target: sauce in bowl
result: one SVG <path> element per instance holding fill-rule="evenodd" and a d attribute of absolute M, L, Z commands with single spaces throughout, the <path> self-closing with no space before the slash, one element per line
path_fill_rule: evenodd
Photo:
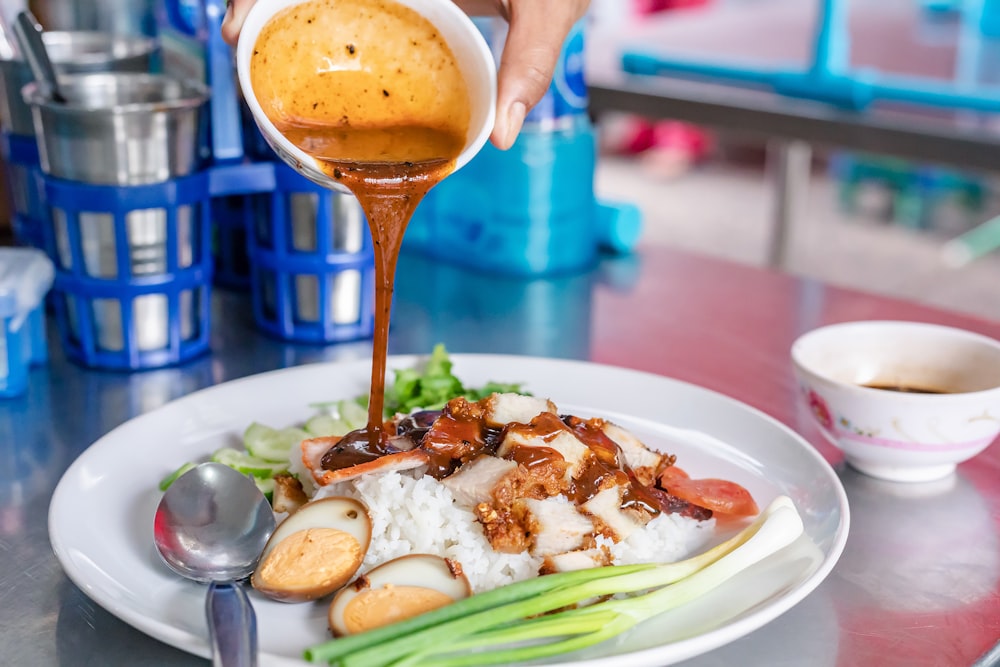
<path fill-rule="evenodd" d="M 465 145 L 471 117 L 469 89 L 453 53 L 432 23 L 412 9 L 390 0 L 311 0 L 279 11 L 259 32 L 250 63 L 250 76 L 255 96 L 269 119 L 288 140 L 315 159 L 324 172 L 353 192 L 366 214 L 374 245 L 376 282 L 372 374 L 366 437 L 350 436 L 356 447 L 364 439 L 371 456 L 386 451 L 382 420 L 388 333 L 396 264 L 406 226 L 424 194 L 454 170 L 455 162 Z"/>

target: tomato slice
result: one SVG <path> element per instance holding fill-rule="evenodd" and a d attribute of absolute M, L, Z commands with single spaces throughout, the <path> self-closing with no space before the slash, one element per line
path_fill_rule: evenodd
<path fill-rule="evenodd" d="M 672 465 L 665 468 L 659 473 L 658 478 L 659 485 L 664 489 L 668 483 L 676 479 L 688 479 L 689 475 L 682 469 L 674 465 Z"/>
<path fill-rule="evenodd" d="M 752 516 L 759 513 L 758 506 L 748 491 L 738 483 L 719 479 L 694 479 L 678 476 L 665 480 L 661 474 L 661 484 L 670 493 L 686 501 L 717 513 L 732 516 Z"/>

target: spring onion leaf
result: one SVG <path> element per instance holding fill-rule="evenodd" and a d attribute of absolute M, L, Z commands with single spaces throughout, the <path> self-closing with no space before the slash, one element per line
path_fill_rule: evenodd
<path fill-rule="evenodd" d="M 752 565 L 792 543 L 803 531 L 802 521 L 790 499 L 780 496 L 748 527 L 722 544 L 691 558 L 674 563 L 631 566 L 612 566 L 543 576 L 479 594 L 409 620 L 311 647 L 305 651 L 306 660 L 348 667 L 406 666 L 465 667 L 538 659 L 580 649 L 614 637 L 642 621 L 700 597 Z M 564 611 L 558 611 L 586 601 L 619 593 L 639 593 L 631 597 L 607 599 Z"/>
<path fill-rule="evenodd" d="M 462 396 L 474 401 L 479 400 L 496 392 L 513 392 L 524 393 L 520 384 L 489 382 L 484 386 L 476 388 L 465 387 L 461 380 L 452 373 L 453 364 L 444 345 L 439 343 L 433 349 L 422 369 L 408 368 L 394 370 L 394 381 L 385 390 L 385 417 L 398 413 L 407 413 L 418 408 L 429 410 L 441 409 L 451 399 Z"/>

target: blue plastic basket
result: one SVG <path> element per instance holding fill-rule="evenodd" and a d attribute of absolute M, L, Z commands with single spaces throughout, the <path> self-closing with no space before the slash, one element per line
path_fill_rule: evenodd
<path fill-rule="evenodd" d="M 282 163 L 274 163 L 275 187 L 273 193 L 255 197 L 256 211 L 249 247 L 252 270 L 252 297 L 255 320 L 260 329 L 272 336 L 289 341 L 323 343 L 369 338 L 374 330 L 374 256 L 369 232 L 357 200 L 350 196 L 332 192 L 312 183 Z"/>
<path fill-rule="evenodd" d="M 209 303 L 213 268 L 210 247 L 210 172 L 200 172 L 161 183 L 125 187 L 82 184 L 45 176 L 44 181 L 51 214 L 45 227 L 46 244 L 57 266 L 53 300 L 58 328 L 69 358 L 89 367 L 122 370 L 137 370 L 179 364 L 209 350 Z M 154 244 L 138 244 L 141 235 L 159 237 Z"/>
<path fill-rule="evenodd" d="M 214 281 L 217 286 L 237 290 L 247 290 L 250 286 L 250 264 L 247 245 L 247 233 L 254 215 L 254 203 L 251 196 L 241 195 L 224 195 L 212 199 L 212 250 L 214 265 Z"/>

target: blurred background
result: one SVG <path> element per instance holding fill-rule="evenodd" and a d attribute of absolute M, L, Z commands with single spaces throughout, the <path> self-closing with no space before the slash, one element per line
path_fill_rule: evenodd
<path fill-rule="evenodd" d="M 512 150 L 502 154 L 491 147 L 430 194 L 407 232 L 407 252 L 474 271 L 533 279 L 584 273 L 600 256 L 626 258 L 643 245 L 664 245 L 991 318 L 1000 318 L 1000 207 L 996 169 L 1000 164 L 1000 0 L 593 0 L 590 13 L 568 40 L 552 88 Z M 43 116 L 41 103 L 16 127 L 5 117 L 3 200 L 0 209 L 0 244 L 38 246 L 54 262 L 57 278 L 49 304 L 71 358 L 87 366 L 136 369 L 179 363 L 208 349 L 210 287 L 250 292 L 257 327 L 273 337 L 296 342 L 328 343 L 370 336 L 371 248 L 356 202 L 319 190 L 280 164 L 249 121 L 233 79 L 232 54 L 217 36 L 224 0 L 0 0 L 5 20 L 28 5 L 50 36 L 76 31 L 153 41 L 138 61 L 114 53 L 104 69 L 145 71 L 201 81 L 209 91 L 201 116 L 183 135 L 154 136 L 148 128 L 125 140 Z M 128 141 L 149 141 L 139 153 L 157 154 L 176 149 L 176 136 L 184 136 L 189 163 L 177 172 L 177 157 L 164 157 L 164 170 L 138 174 Z M 15 55 L 0 53 L 6 100 L 16 106 L 27 70 Z M 498 54 L 506 32 L 499 20 L 477 23 Z M 70 50 L 56 66 L 80 66 L 88 55 Z M 83 96 L 98 84 L 80 83 Z"/>

